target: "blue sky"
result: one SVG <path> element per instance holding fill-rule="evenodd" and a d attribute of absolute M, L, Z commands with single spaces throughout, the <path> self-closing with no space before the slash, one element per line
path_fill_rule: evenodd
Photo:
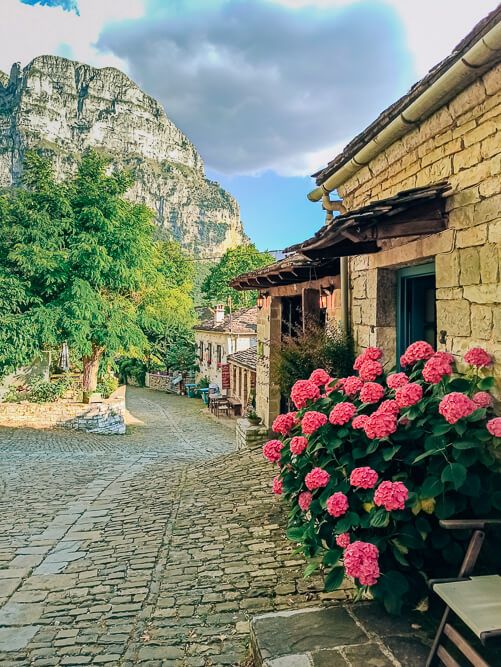
<path fill-rule="evenodd" d="M 6 27 L 0 45 L 0 70 L 8 71 L 15 60 L 25 64 L 39 54 L 53 53 L 99 66 L 115 66 L 127 72 L 145 91 L 160 100 L 170 118 L 192 139 L 204 158 L 209 177 L 217 180 L 239 200 L 246 231 L 261 249 L 285 247 L 312 234 L 324 222 L 320 205 L 307 202 L 306 195 L 314 183 L 308 175 L 334 157 L 344 145 L 449 51 L 477 21 L 497 5 L 495 0 L 254 0 L 0 0 L 0 23 Z"/>

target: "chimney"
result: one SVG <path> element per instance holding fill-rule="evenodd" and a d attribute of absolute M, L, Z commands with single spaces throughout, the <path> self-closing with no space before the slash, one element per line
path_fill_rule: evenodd
<path fill-rule="evenodd" d="M 225 317 L 225 308 L 224 304 L 219 304 L 215 306 L 214 316 L 214 320 L 215 324 L 218 324 L 223 322 Z"/>

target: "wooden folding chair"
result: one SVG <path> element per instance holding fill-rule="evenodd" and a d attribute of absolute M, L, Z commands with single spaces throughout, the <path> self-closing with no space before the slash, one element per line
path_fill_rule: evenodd
<path fill-rule="evenodd" d="M 470 576 L 477 562 L 485 536 L 485 529 L 490 526 L 501 526 L 501 520 L 444 520 L 439 522 L 442 528 L 473 531 L 458 577 L 449 579 L 436 579 L 429 582 L 431 589 L 447 604 L 438 629 L 425 667 L 442 664 L 448 667 L 461 667 L 444 645 L 444 635 L 463 654 L 474 667 L 496 667 L 501 665 L 501 655 L 497 666 L 486 662 L 468 640 L 463 637 L 449 622 L 452 611 L 479 639 L 484 646 L 489 638 L 501 637 L 501 575 Z"/>

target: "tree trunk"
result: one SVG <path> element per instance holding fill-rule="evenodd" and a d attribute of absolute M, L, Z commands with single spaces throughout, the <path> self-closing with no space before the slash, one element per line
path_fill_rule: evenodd
<path fill-rule="evenodd" d="M 82 386 L 84 397 L 84 402 L 88 402 L 92 393 L 95 392 L 97 385 L 99 362 L 103 352 L 103 348 L 99 347 L 92 343 L 92 351 L 90 355 L 83 356 L 83 373 Z"/>

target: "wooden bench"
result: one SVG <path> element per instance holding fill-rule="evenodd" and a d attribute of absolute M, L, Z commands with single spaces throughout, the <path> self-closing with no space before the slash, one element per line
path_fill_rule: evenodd
<path fill-rule="evenodd" d="M 460 651 L 474 667 L 496 667 L 486 662 L 470 642 L 453 627 L 449 620 L 452 611 L 478 638 L 484 646 L 488 639 L 501 636 L 501 575 L 471 576 L 480 553 L 485 536 L 485 530 L 489 527 L 501 527 L 501 520 L 482 520 L 440 520 L 440 525 L 446 529 L 467 530 L 471 531 L 471 538 L 458 577 L 449 579 L 433 580 L 429 582 L 432 589 L 447 605 L 437 631 L 433 645 L 425 667 L 440 664 L 450 667 L 460 667 L 460 665 L 447 649 L 443 642 L 445 636 Z"/>

